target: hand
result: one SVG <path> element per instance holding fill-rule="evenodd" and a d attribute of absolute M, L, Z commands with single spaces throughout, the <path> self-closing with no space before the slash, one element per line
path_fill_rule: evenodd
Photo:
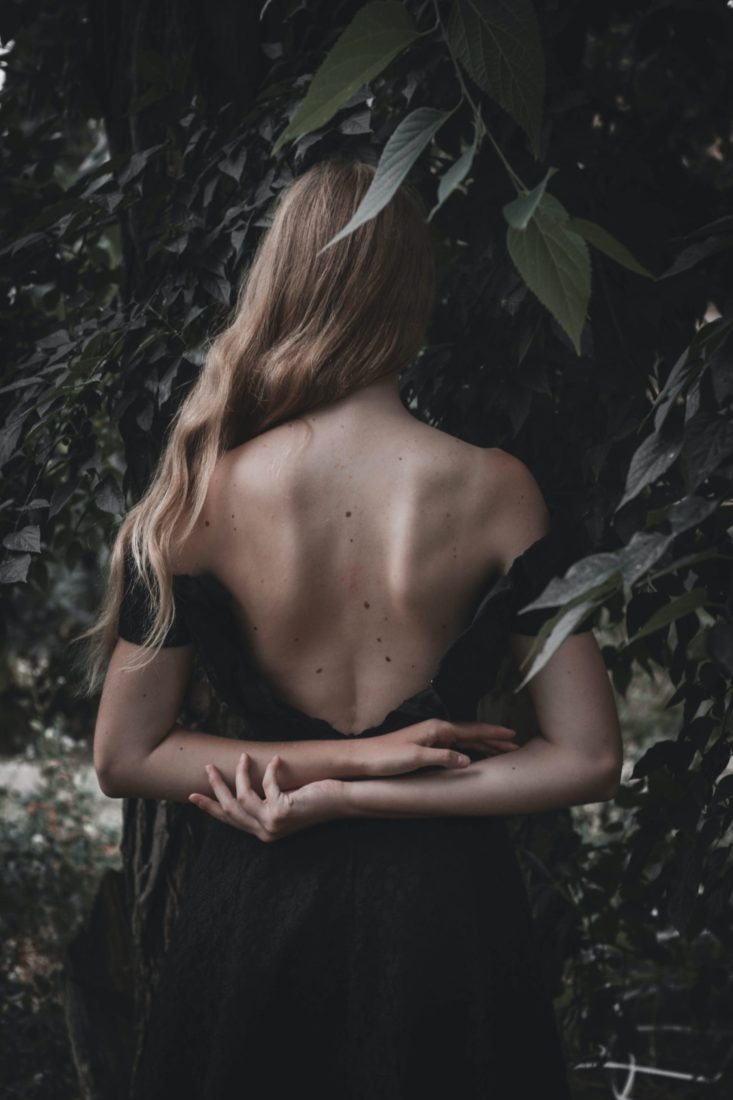
<path fill-rule="evenodd" d="M 217 767 L 212 764 L 205 766 L 216 800 L 195 792 L 187 796 L 190 801 L 219 820 L 254 835 L 264 842 L 270 842 L 311 825 L 330 820 L 338 816 L 344 793 L 344 781 L 335 779 L 318 780 L 289 791 L 281 791 L 276 774 L 282 758 L 276 754 L 270 759 L 264 772 L 262 782 L 264 798 L 252 787 L 249 770 L 250 758 L 248 753 L 242 752 L 238 762 L 235 775 L 236 794 L 233 794 Z"/>
<path fill-rule="evenodd" d="M 399 774 L 430 766 L 449 768 L 461 768 L 471 764 L 471 758 L 456 749 L 472 750 L 485 755 L 509 752 L 521 747 L 511 740 L 516 732 L 508 727 L 485 722 L 469 721 L 451 721 L 433 718 L 376 737 L 364 739 L 358 746 L 365 776 L 386 776 Z"/>

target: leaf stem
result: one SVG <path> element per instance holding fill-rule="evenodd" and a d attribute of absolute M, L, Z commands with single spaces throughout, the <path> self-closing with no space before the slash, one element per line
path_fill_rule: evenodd
<path fill-rule="evenodd" d="M 484 122 L 480 106 L 473 99 L 464 80 L 460 66 L 450 47 L 449 41 L 442 23 L 438 6 L 438 0 L 433 0 L 436 13 L 436 26 L 440 27 L 441 34 L 456 74 L 463 96 L 474 112 L 474 122 L 476 129 L 476 137 L 477 143 L 481 134 L 485 134 L 491 143 L 508 175 L 512 184 L 518 192 L 527 192 L 528 188 L 511 166 L 499 145 Z"/>

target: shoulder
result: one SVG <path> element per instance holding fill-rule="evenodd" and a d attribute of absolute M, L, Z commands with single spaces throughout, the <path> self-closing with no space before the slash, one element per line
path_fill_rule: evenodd
<path fill-rule="evenodd" d="M 221 541 L 228 532 L 229 526 L 226 522 L 233 478 L 231 453 L 225 452 L 217 461 L 207 486 L 202 508 L 191 525 L 193 506 L 190 496 L 173 528 L 171 539 L 171 561 L 173 574 L 198 574 L 213 571 Z"/>
<path fill-rule="evenodd" d="M 550 513 L 536 478 L 530 469 L 521 459 L 499 448 L 486 448 L 484 452 L 483 463 L 491 500 L 491 518 L 489 535 L 492 555 L 502 573 L 506 573 L 513 561 L 531 545 L 550 530 Z"/>

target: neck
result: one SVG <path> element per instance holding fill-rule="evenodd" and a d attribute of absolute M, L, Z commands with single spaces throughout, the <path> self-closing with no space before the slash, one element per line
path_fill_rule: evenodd
<path fill-rule="evenodd" d="M 399 394 L 399 372 L 395 371 L 376 380 L 335 401 L 308 414 L 304 419 L 311 420 L 331 411 L 335 414 L 345 414 L 359 417 L 382 416 L 391 412 L 409 416 Z"/>

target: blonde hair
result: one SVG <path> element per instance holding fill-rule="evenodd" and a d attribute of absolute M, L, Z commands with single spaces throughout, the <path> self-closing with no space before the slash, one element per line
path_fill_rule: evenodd
<path fill-rule="evenodd" d="M 434 302 L 435 270 L 425 206 L 414 186 L 404 183 L 377 215 L 325 250 L 318 251 L 349 222 L 373 178 L 375 169 L 364 163 L 338 157 L 318 163 L 293 180 L 275 199 L 272 222 L 260 239 L 239 291 L 231 320 L 209 343 L 200 373 L 173 418 L 163 450 L 146 491 L 120 522 L 110 553 L 105 592 L 94 625 L 73 640 L 90 639 L 84 663 L 84 691 L 95 692 L 116 639 L 124 582 L 124 560 L 128 554 L 149 601 L 150 626 L 143 642 L 150 652 L 139 654 L 129 667 L 140 667 L 154 656 L 174 619 L 171 557 L 173 531 L 183 541 L 193 528 L 205 502 L 209 482 L 219 456 L 269 428 L 350 393 L 410 364 L 420 351 Z"/>

